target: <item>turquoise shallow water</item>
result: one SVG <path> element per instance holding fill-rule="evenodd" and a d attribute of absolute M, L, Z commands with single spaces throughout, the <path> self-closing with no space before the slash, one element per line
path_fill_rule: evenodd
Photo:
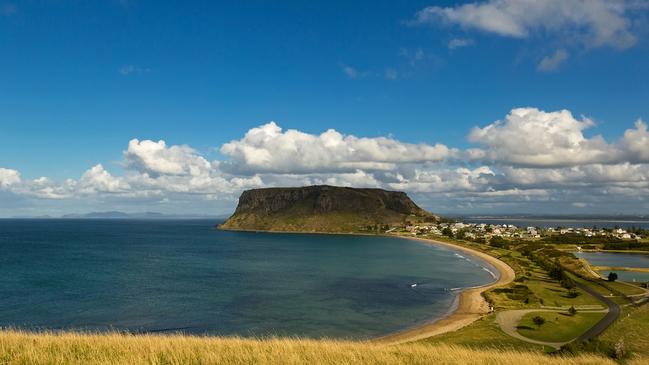
<path fill-rule="evenodd" d="M 614 271 L 618 276 L 619 280 L 630 282 L 637 282 L 641 283 L 645 282 L 649 282 L 649 273 L 643 272 L 616 270 L 618 271 Z M 598 273 L 605 278 L 609 276 L 610 270 L 606 271 L 601 271 Z"/>
<path fill-rule="evenodd" d="M 638 268 L 649 268 L 649 255 L 645 254 L 630 253 L 592 252 L 574 252 L 575 256 L 585 259 L 591 264 L 595 266 L 631 267 Z M 615 271 L 618 275 L 619 280 L 634 282 L 649 282 L 649 273 L 617 270 Z M 611 270 L 606 270 L 598 272 L 604 277 L 607 277 Z"/>
<path fill-rule="evenodd" d="M 626 267 L 643 268 L 649 268 L 649 255 L 645 254 L 627 253 L 601 252 L 574 252 L 573 254 L 588 261 L 593 265 L 600 266 Z"/>
<path fill-rule="evenodd" d="M 212 221 L 17 220 L 0 220 L 0 325 L 32 329 L 57 329 L 122 330 L 151 332 L 180 331 L 197 334 L 244 335 L 289 335 L 311 337 L 368 338 L 411 326 L 445 314 L 451 307 L 455 292 L 448 289 L 486 284 L 494 280 L 491 272 L 497 272 L 482 260 L 446 248 L 409 240 L 388 237 L 246 233 L 216 231 Z"/>

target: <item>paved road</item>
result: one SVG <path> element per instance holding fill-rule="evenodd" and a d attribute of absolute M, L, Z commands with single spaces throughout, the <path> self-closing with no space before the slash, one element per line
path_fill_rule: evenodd
<path fill-rule="evenodd" d="M 611 299 L 604 296 L 595 290 L 588 286 L 580 283 L 576 283 L 577 287 L 585 291 L 595 297 L 606 305 L 609 309 L 606 315 L 596 324 L 576 339 L 578 341 L 586 341 L 599 335 L 611 325 L 612 325 L 619 316 L 621 311 L 620 306 Z"/>

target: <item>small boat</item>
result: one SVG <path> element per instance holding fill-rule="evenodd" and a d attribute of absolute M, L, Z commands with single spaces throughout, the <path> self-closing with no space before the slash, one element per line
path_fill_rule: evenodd
<path fill-rule="evenodd" d="M 417 286 L 417 283 L 413 283 L 415 284 L 411 284 L 411 288 L 413 288 Z"/>

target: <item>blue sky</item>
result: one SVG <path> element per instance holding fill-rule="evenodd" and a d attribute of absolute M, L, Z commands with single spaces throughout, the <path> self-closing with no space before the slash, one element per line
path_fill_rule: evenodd
<path fill-rule="evenodd" d="M 135 179 L 134 173 L 158 179 L 159 173 L 127 159 L 130 139 L 164 141 L 167 146 L 186 145 L 220 171 L 219 164 L 247 164 L 246 174 L 210 170 L 209 174 L 230 181 L 256 175 L 250 160 L 223 153 L 222 146 L 231 141 L 240 141 L 248 131 L 274 120 L 284 130 L 293 129 L 315 137 L 329 129 L 360 138 L 383 137 L 406 144 L 441 144 L 462 153 L 472 148 L 495 149 L 483 140 L 467 140 L 473 126 L 482 128 L 505 118 L 514 108 L 536 108 L 546 114 L 568 109 L 576 121 L 586 116 L 593 124 L 579 129 L 587 141 L 600 134 L 609 146 L 627 151 L 617 143 L 638 119 L 649 119 L 649 55 L 647 3 L 642 1 L 546 2 L 555 12 L 527 2 L 495 1 L 465 2 L 439 1 L 308 2 L 288 0 L 275 5 L 265 1 L 235 2 L 97 1 L 0 1 L 0 168 L 7 170 L 0 200 L 10 207 L 0 214 L 45 212 L 53 214 L 111 208 L 133 211 L 149 209 L 212 212 L 212 205 L 227 211 L 236 200 L 237 188 L 205 188 L 200 203 L 176 195 L 177 189 L 156 185 L 156 193 L 146 199 L 129 199 L 134 181 L 115 191 L 96 191 L 94 195 L 68 191 L 55 199 L 37 192 L 33 180 L 46 176 L 52 189 L 61 189 L 66 179 L 77 179 L 98 163 L 114 178 Z M 476 201 L 469 207 L 461 189 L 420 188 L 414 177 L 402 172 L 398 185 L 393 178 L 378 178 L 386 169 L 352 168 L 374 177 L 358 184 L 403 189 L 416 195 L 431 208 L 443 205 L 446 212 L 533 211 L 542 206 L 549 211 L 561 209 L 561 201 L 512 204 Z M 489 166 L 495 178 L 507 175 L 506 168 L 535 168 L 539 174 L 559 168 L 610 168 L 631 163 L 637 170 L 633 182 L 649 176 L 643 157 L 625 152 L 625 157 L 605 161 L 587 159 L 586 163 L 537 165 L 489 156 L 489 161 L 456 157 L 422 161 L 398 160 L 412 171 L 433 171 L 444 181 L 444 171 Z M 247 187 L 322 182 L 343 171 L 325 168 L 307 171 L 260 169 L 258 181 L 236 186 Z M 473 191 L 485 192 L 518 189 L 573 189 L 539 182 L 527 187 L 511 180 L 496 179 Z M 471 21 L 487 6 L 497 10 L 501 17 Z M 590 203 L 575 198 L 586 191 L 572 191 L 571 210 Z M 635 213 L 649 212 L 645 201 L 632 206 Z M 619 187 L 620 180 L 604 182 L 597 189 Z M 615 213 L 623 208 L 608 201 L 602 207 Z M 18 172 L 21 180 L 9 183 L 9 170 Z M 339 176 L 341 184 L 355 185 L 354 181 Z"/>

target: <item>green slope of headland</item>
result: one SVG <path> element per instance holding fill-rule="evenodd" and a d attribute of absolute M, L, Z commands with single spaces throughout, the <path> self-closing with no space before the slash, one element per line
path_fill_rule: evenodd
<path fill-rule="evenodd" d="M 435 220 L 435 216 L 417 206 L 405 193 L 375 189 L 362 189 L 328 186 L 307 186 L 309 187 L 256 189 L 245 191 L 241 196 L 236 211 L 226 222 L 219 226 L 219 229 L 291 232 L 366 233 L 385 230 L 385 226 L 402 225 L 408 222 Z"/>

